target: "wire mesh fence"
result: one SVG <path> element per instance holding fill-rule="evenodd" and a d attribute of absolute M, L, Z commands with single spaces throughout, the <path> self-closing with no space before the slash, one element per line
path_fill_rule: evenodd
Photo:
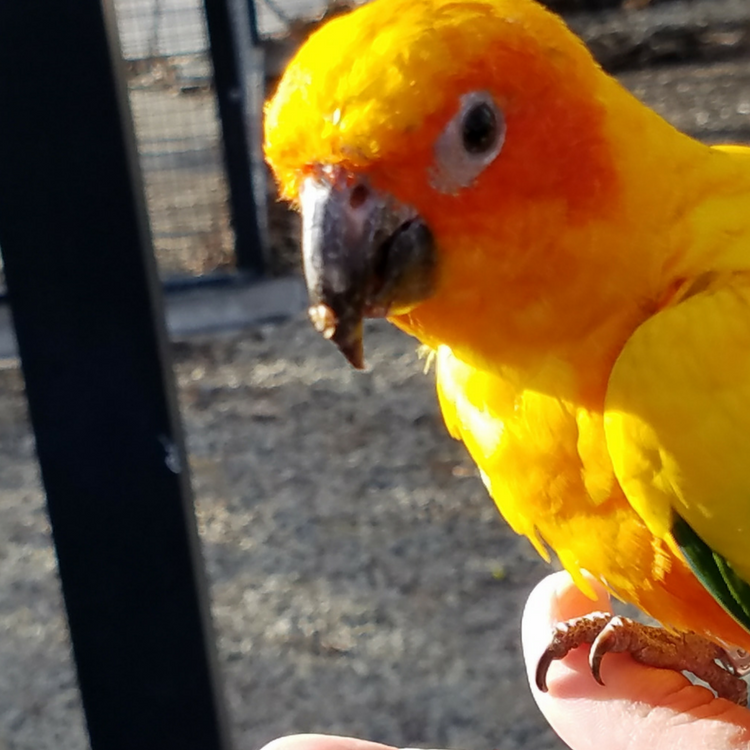
<path fill-rule="evenodd" d="M 233 267 L 233 239 L 228 204 L 228 192 L 222 159 L 222 145 L 204 11 L 201 0 L 116 0 L 115 5 L 122 48 L 126 63 L 127 81 L 158 265 L 162 276 L 205 273 Z"/>

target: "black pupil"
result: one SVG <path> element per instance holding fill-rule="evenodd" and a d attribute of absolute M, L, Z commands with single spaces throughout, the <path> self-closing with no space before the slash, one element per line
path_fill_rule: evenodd
<path fill-rule="evenodd" d="M 497 120 L 495 112 L 487 103 L 478 103 L 467 111 L 463 121 L 462 136 L 464 148 L 469 154 L 481 154 L 487 152 L 495 145 L 497 134 Z"/>

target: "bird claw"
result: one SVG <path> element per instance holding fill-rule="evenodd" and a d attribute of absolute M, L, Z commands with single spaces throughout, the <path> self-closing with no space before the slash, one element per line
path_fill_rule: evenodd
<path fill-rule="evenodd" d="M 552 662 L 563 658 L 571 651 L 582 645 L 590 644 L 589 665 L 592 675 L 599 684 L 604 685 L 601 675 L 601 663 L 605 654 L 612 652 L 627 652 L 637 661 L 648 666 L 691 673 L 710 686 L 717 696 L 741 705 L 747 705 L 748 685 L 739 677 L 740 671 L 731 656 L 725 649 L 694 633 L 673 633 L 662 628 L 643 625 L 632 620 L 607 613 L 596 612 L 557 625 L 547 648 L 537 664 L 536 683 L 540 691 L 547 692 L 546 676 Z"/>
<path fill-rule="evenodd" d="M 580 617 L 558 623 L 554 629 L 550 643 L 537 664 L 535 679 L 537 687 L 543 692 L 547 692 L 546 675 L 553 661 L 562 659 L 571 651 L 582 645 L 592 644 L 598 635 L 612 618 L 610 613 L 594 612 Z"/>

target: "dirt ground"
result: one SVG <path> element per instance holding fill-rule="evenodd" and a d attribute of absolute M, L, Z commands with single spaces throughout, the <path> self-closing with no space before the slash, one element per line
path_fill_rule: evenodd
<path fill-rule="evenodd" d="M 298 319 L 225 338 L 176 344 L 175 361 L 207 567 L 210 575 L 219 649 L 237 747 L 250 750 L 279 734 L 295 731 L 347 732 L 403 746 L 416 745 L 483 750 L 490 747 L 538 749 L 560 747 L 537 713 L 525 683 L 519 651 L 519 618 L 525 596 L 546 569 L 527 543 L 510 532 L 497 515 L 463 449 L 446 435 L 433 392 L 432 376 L 424 373 L 413 342 L 386 324 L 372 325 L 367 339 L 370 371 L 359 375 L 348 368 L 333 347 L 314 333 L 307 321 Z M 0 662 L 0 730 L 13 750 L 71 750 L 85 746 L 42 495 L 38 485 L 18 370 L 0 371 Z"/>

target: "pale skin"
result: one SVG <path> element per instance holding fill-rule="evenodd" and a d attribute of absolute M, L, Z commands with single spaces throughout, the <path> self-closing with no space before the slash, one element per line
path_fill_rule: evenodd
<path fill-rule="evenodd" d="M 588 647 L 582 647 L 551 666 L 548 676 L 548 693 L 542 693 L 535 687 L 533 674 L 539 657 L 547 646 L 552 628 L 556 623 L 596 611 L 610 611 L 609 597 L 600 585 L 594 584 L 598 598 L 593 602 L 579 591 L 566 573 L 556 573 L 543 580 L 530 595 L 524 613 L 522 627 L 523 650 L 533 696 L 550 725 L 573 750 L 633 750 L 652 747 L 679 750 L 734 750 L 750 748 L 750 711 L 725 700 L 717 699 L 705 688 L 693 685 L 683 675 L 638 664 L 625 654 L 608 654 L 603 660 L 602 677 L 606 686 L 599 686 L 591 676 L 587 662 Z M 274 740 L 262 750 L 396 750 L 388 746 L 355 738 L 320 735 L 295 735 Z"/>

